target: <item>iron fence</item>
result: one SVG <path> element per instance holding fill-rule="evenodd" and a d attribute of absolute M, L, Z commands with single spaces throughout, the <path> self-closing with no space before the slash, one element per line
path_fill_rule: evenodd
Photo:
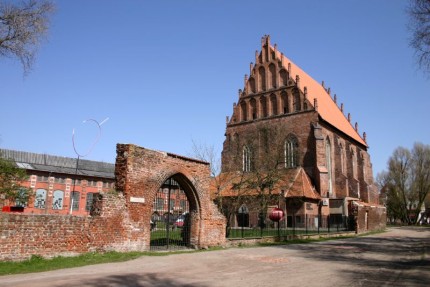
<path fill-rule="evenodd" d="M 278 222 L 271 221 L 268 217 L 257 212 L 250 212 L 247 216 L 241 215 L 237 215 L 234 221 L 227 228 L 226 233 L 226 237 L 231 239 L 238 238 L 258 238 L 272 236 L 282 236 L 306 234 L 313 235 L 311 234 L 329 233 L 345 231 L 351 231 L 355 229 L 352 218 L 338 214 L 325 216 L 305 215 L 288 215 L 286 216 Z"/>

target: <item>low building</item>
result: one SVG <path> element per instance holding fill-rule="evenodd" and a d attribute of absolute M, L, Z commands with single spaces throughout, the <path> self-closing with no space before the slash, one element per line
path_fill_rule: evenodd
<path fill-rule="evenodd" d="M 27 181 L 22 183 L 22 186 L 32 189 L 34 194 L 27 203 L 5 203 L 9 205 L 24 205 L 24 213 L 43 214 L 61 214 L 88 215 L 92 207 L 93 201 L 97 195 L 102 192 L 109 192 L 115 188 L 115 165 L 110 163 L 93 161 L 74 158 L 70 158 L 51 155 L 4 149 L 0 149 L 0 154 L 3 158 L 11 160 L 20 168 L 25 169 L 29 177 Z"/>

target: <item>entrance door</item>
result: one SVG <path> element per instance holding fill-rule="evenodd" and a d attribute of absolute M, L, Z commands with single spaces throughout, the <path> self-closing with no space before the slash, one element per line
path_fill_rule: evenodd
<path fill-rule="evenodd" d="M 190 238 L 190 224 L 189 203 L 186 194 L 177 181 L 172 178 L 168 178 L 159 189 L 154 199 L 151 220 L 151 237 L 150 246 L 151 250 L 171 250 L 187 248 L 189 246 Z"/>

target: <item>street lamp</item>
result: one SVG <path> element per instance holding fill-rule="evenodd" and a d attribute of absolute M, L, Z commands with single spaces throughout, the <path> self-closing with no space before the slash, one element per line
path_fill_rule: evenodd
<path fill-rule="evenodd" d="M 109 118 L 105 118 L 101 123 L 93 119 L 88 119 L 83 121 L 83 123 L 91 122 L 96 124 L 96 125 L 98 129 L 97 135 L 95 139 L 89 148 L 86 153 L 81 154 L 77 151 L 75 143 L 75 129 L 73 129 L 72 134 L 72 143 L 75 154 L 76 152 L 77 158 L 75 170 L 75 176 L 73 180 L 73 186 L 71 198 L 70 203 L 70 215 L 72 215 L 73 209 L 75 190 L 77 173 L 78 171 L 78 167 L 80 158 L 82 158 L 88 155 L 93 149 L 96 144 L 99 140 L 101 136 L 101 125 L 106 122 Z"/>

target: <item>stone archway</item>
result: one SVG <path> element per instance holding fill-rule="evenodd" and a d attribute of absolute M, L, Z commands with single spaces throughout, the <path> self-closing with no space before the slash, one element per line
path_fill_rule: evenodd
<path fill-rule="evenodd" d="M 190 247 L 201 248 L 225 244 L 225 218 L 218 210 L 210 198 L 209 190 L 210 178 L 209 164 L 205 162 L 165 152 L 151 150 L 129 144 L 118 144 L 115 174 L 116 178 L 117 190 L 123 193 L 125 200 L 128 227 L 129 248 L 133 250 L 148 250 L 150 246 L 151 219 L 153 203 L 158 190 L 167 179 L 172 178 L 180 184 L 186 193 L 190 206 L 190 223 L 191 227 L 189 243 Z"/>

